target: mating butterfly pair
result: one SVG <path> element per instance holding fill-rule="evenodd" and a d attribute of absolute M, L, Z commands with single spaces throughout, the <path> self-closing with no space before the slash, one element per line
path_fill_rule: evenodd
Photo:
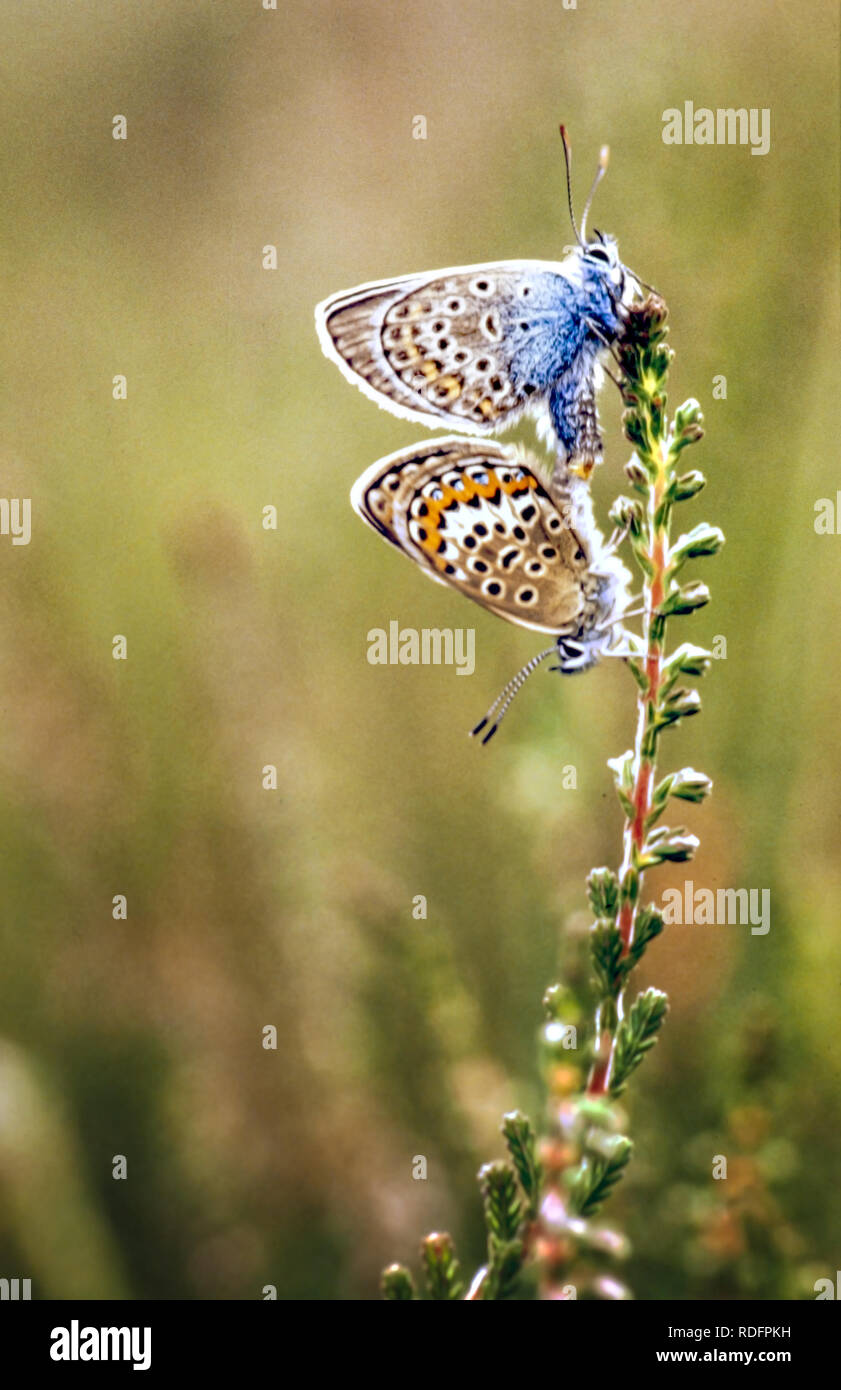
<path fill-rule="evenodd" d="M 400 451 L 368 468 L 351 491 L 352 504 L 365 521 L 433 577 L 509 621 L 554 635 L 556 643 L 531 661 L 506 688 L 477 729 L 490 738 L 524 679 L 547 656 L 555 652 L 562 673 L 584 669 L 614 647 L 628 602 L 628 572 L 595 528 L 586 481 L 602 455 L 595 400 L 601 357 L 622 333 L 624 311 L 639 293 L 637 279 L 620 263 L 615 240 L 598 232 L 586 241 L 586 212 L 608 160 L 604 149 L 578 232 L 570 200 L 570 214 L 577 245 L 562 262 L 508 262 L 457 268 L 368 284 L 326 299 L 315 311 L 321 347 L 349 379 L 381 407 L 430 427 L 456 425 L 474 438 L 446 437 Z M 559 445 L 552 481 L 543 483 L 533 457 L 478 436 L 506 429 L 522 415 L 534 415 Z M 569 148 L 562 128 L 569 189 Z"/>

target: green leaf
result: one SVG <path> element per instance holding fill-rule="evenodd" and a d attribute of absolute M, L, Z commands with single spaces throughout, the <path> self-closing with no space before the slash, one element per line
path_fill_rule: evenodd
<path fill-rule="evenodd" d="M 652 827 L 666 806 L 675 778 L 675 774 L 669 774 L 661 780 L 652 793 L 650 800 L 650 810 L 646 820 L 646 829 Z"/>
<path fill-rule="evenodd" d="M 698 402 L 691 398 L 675 411 L 672 437 L 670 441 L 669 452 L 672 460 L 676 460 L 683 449 L 692 443 L 699 441 L 703 436 L 703 416 Z"/>
<path fill-rule="evenodd" d="M 643 664 L 638 659 L 628 659 L 627 665 L 639 689 L 644 695 L 648 693 L 650 683 L 648 674 Z"/>
<path fill-rule="evenodd" d="M 636 902 L 639 894 L 639 876 L 636 870 L 632 867 L 625 872 L 620 882 L 620 905 Z"/>
<path fill-rule="evenodd" d="M 634 755 L 633 750 L 628 750 L 624 753 L 614 758 L 607 760 L 607 765 L 613 772 L 616 786 L 631 791 L 633 784 L 633 775 Z"/>
<path fill-rule="evenodd" d="M 513 1240 L 517 1234 L 522 1214 L 515 1173 L 509 1164 L 499 1160 L 483 1165 L 478 1174 L 484 1205 L 486 1224 L 490 1238 L 494 1241 L 504 1243 Z"/>
<path fill-rule="evenodd" d="M 703 415 L 699 402 L 694 398 L 690 398 L 675 410 L 674 427 L 676 433 L 682 433 L 691 426 L 702 423 Z"/>
<path fill-rule="evenodd" d="M 628 954 L 623 961 L 623 967 L 627 976 L 638 963 L 651 941 L 661 934 L 664 929 L 664 923 L 662 915 L 653 905 L 649 904 L 639 910 L 636 918 L 634 936 Z"/>
<path fill-rule="evenodd" d="M 383 1272 L 381 1278 L 381 1289 L 382 1297 L 388 1301 L 412 1301 L 418 1299 L 411 1273 L 403 1266 L 396 1263 L 387 1267 Z"/>
<path fill-rule="evenodd" d="M 622 423 L 626 436 L 631 443 L 639 452 L 644 457 L 648 451 L 647 431 L 644 423 L 637 412 L 633 407 L 625 411 L 622 418 Z M 625 396 L 626 403 L 634 399 L 627 394 Z"/>
<path fill-rule="evenodd" d="M 532 1221 L 537 1215 L 539 1205 L 542 1176 L 542 1168 L 536 1154 L 536 1136 L 528 1118 L 518 1110 L 503 1115 L 502 1132 L 522 1189 L 526 1198 L 526 1214 Z"/>
<path fill-rule="evenodd" d="M 710 793 L 713 785 L 711 779 L 704 774 L 691 768 L 685 768 L 673 775 L 671 793 L 673 797 L 696 803 L 703 801 Z"/>
<path fill-rule="evenodd" d="M 570 1195 L 570 1208 L 581 1217 L 589 1217 L 595 1214 L 605 1199 L 622 1176 L 633 1151 L 633 1145 L 626 1136 L 610 1136 L 612 1142 L 607 1153 L 598 1154 L 590 1153 L 583 1158 L 572 1179 Z"/>
<path fill-rule="evenodd" d="M 682 830 L 670 830 L 662 827 L 657 831 L 653 832 L 644 845 L 642 857 L 643 867 L 648 869 L 664 862 L 686 862 L 694 856 L 699 844 L 697 837 Z"/>
<path fill-rule="evenodd" d="M 425 1237 L 421 1246 L 421 1255 L 427 1291 L 430 1299 L 437 1301 L 450 1301 L 459 1299 L 464 1291 L 464 1287 L 453 1241 L 450 1235 L 444 1232 L 431 1234 Z"/>
<path fill-rule="evenodd" d="M 668 997 L 662 992 L 652 988 L 640 994 L 634 1002 L 627 1017 L 620 1024 L 616 1037 L 613 1068 L 610 1086 L 610 1095 L 616 1097 L 622 1094 L 631 1074 L 640 1063 L 646 1053 L 654 1044 L 668 1007 Z"/>
<path fill-rule="evenodd" d="M 524 1246 L 522 1240 L 516 1239 L 499 1245 L 495 1250 L 482 1291 L 483 1301 L 500 1300 L 507 1298 L 513 1292 L 524 1261 Z"/>
<path fill-rule="evenodd" d="M 633 545 L 635 559 L 639 567 L 643 573 L 649 580 L 653 578 L 655 573 L 655 568 L 649 557 L 643 543 Z"/>
<path fill-rule="evenodd" d="M 620 964 L 623 948 L 623 943 L 618 929 L 612 920 L 599 919 L 595 922 L 591 931 L 591 956 L 595 976 L 602 998 L 615 998 L 622 984 L 622 975 Z"/>
<path fill-rule="evenodd" d="M 638 537 L 641 533 L 643 517 L 643 508 L 640 501 L 621 496 L 614 501 L 609 513 L 610 519 L 619 530 L 627 533 L 633 537 Z"/>
<path fill-rule="evenodd" d="M 725 539 L 722 530 L 702 522 L 691 531 L 680 536 L 669 552 L 669 568 L 672 575 L 676 575 L 687 560 L 716 555 L 724 545 Z"/>
<path fill-rule="evenodd" d="M 612 770 L 617 794 L 625 816 L 629 819 L 633 818 L 634 810 L 631 794 L 633 789 L 634 761 L 634 752 L 629 750 L 615 758 L 608 760 L 608 767 Z"/>
<path fill-rule="evenodd" d="M 636 492 L 642 496 L 647 496 L 649 487 L 649 470 L 635 454 L 625 465 L 625 472 L 629 482 Z"/>
<path fill-rule="evenodd" d="M 661 685 L 661 700 L 670 693 L 680 675 L 696 677 L 703 676 L 709 669 L 713 655 L 706 649 L 689 644 L 683 644 L 668 657 L 663 666 Z"/>
<path fill-rule="evenodd" d="M 514 1170 L 505 1162 L 497 1161 L 484 1165 L 479 1171 L 479 1180 L 483 1198 L 485 1219 L 488 1236 L 488 1274 L 483 1287 L 483 1300 L 504 1299 L 511 1291 L 522 1266 L 524 1255 L 524 1245 L 518 1234 L 523 1215 Z"/>
<path fill-rule="evenodd" d="M 619 881 L 617 876 L 610 868 L 603 867 L 592 870 L 587 879 L 588 896 L 591 909 L 596 918 L 610 918 L 615 917 L 619 904 Z"/>
<path fill-rule="evenodd" d="M 693 716 L 700 712 L 701 706 L 701 700 L 697 690 L 680 687 L 671 693 L 662 703 L 657 714 L 657 725 L 661 729 L 678 722 L 684 718 Z"/>
<path fill-rule="evenodd" d="M 660 503 L 655 510 L 654 515 L 654 525 L 656 530 L 661 530 L 667 527 L 673 503 L 672 496 L 667 488 Z"/>
<path fill-rule="evenodd" d="M 676 478 L 671 488 L 672 495 L 675 502 L 681 502 L 689 500 L 698 494 L 706 484 L 706 477 L 699 470 L 693 470 Z"/>
<path fill-rule="evenodd" d="M 694 581 L 684 586 L 675 588 L 666 598 L 657 611 L 662 618 L 687 615 L 695 611 L 709 602 L 710 598 L 710 591 L 705 583 Z"/>
<path fill-rule="evenodd" d="M 665 807 L 670 797 L 696 803 L 701 802 L 712 790 L 712 782 L 706 775 L 691 768 L 685 768 L 665 776 L 654 790 L 651 797 L 651 810 L 646 822 L 646 828 L 652 826 Z"/>

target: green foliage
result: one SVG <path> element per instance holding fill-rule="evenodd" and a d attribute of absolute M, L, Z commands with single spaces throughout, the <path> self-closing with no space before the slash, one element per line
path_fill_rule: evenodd
<path fill-rule="evenodd" d="M 463 1293 L 464 1287 L 453 1241 L 448 1233 L 432 1233 L 423 1240 L 421 1248 L 422 1263 L 426 1287 L 429 1299 L 437 1301 L 450 1301 L 459 1299 Z"/>
<path fill-rule="evenodd" d="M 588 896 L 591 909 L 596 918 L 614 918 L 619 904 L 619 881 L 617 875 L 611 870 L 607 868 L 593 869 L 587 879 Z"/>
<path fill-rule="evenodd" d="M 599 920 L 593 926 L 590 937 L 591 953 L 594 976 L 603 1001 L 615 999 L 622 986 L 624 974 L 622 966 L 623 942 L 617 927 L 613 921 Z"/>
<path fill-rule="evenodd" d="M 617 1097 L 624 1091 L 628 1078 L 641 1062 L 646 1052 L 653 1047 L 668 1007 L 667 995 L 653 988 L 649 988 L 634 1001 L 627 1018 L 620 1023 L 617 1032 L 614 1065 L 610 1088 L 612 1096 Z"/>
<path fill-rule="evenodd" d="M 522 1212 L 515 1171 L 504 1161 L 496 1161 L 483 1165 L 479 1172 L 479 1181 L 483 1199 L 486 1224 L 490 1240 L 500 1244 L 505 1244 L 516 1236 Z"/>
<path fill-rule="evenodd" d="M 672 830 L 661 825 L 646 838 L 643 850 L 639 856 L 639 869 L 648 869 L 665 862 L 684 863 L 692 858 L 698 847 L 699 842 L 697 837 L 688 833 L 682 828 Z"/>
<path fill-rule="evenodd" d="M 712 780 L 705 775 L 690 768 L 685 768 L 671 775 L 670 781 L 669 794 L 673 797 L 695 803 L 701 802 L 710 794 L 712 787 Z"/>
<path fill-rule="evenodd" d="M 539 1203 L 542 1174 L 541 1165 L 536 1155 L 536 1137 L 530 1120 L 518 1110 L 503 1115 L 502 1132 L 522 1189 L 526 1199 L 526 1215 L 530 1220 L 536 1217 Z"/>
<path fill-rule="evenodd" d="M 724 544 L 724 536 L 719 528 L 701 522 L 688 533 L 681 536 L 670 547 L 669 559 L 672 575 L 676 574 L 687 560 L 700 558 L 717 554 Z"/>
<path fill-rule="evenodd" d="M 710 593 L 708 587 L 702 582 L 694 581 L 682 587 L 675 587 L 659 607 L 658 612 L 660 618 L 689 615 L 710 601 Z"/>
<path fill-rule="evenodd" d="M 664 926 L 662 914 L 652 904 L 638 910 L 634 937 L 623 963 L 627 975 L 634 968 L 642 957 L 649 943 L 663 932 Z"/>
<path fill-rule="evenodd" d="M 511 1293 L 523 1263 L 524 1245 L 518 1234 L 523 1210 L 517 1186 L 516 1173 L 507 1163 L 497 1161 L 484 1165 L 478 1172 L 488 1238 L 488 1267 L 482 1295 L 484 1300 L 503 1299 Z"/>
<path fill-rule="evenodd" d="M 495 1244 L 492 1261 L 488 1268 L 482 1291 L 483 1300 L 501 1300 L 507 1298 L 514 1292 L 523 1266 L 525 1250 L 522 1241 L 515 1239 L 508 1242 Z"/>
<path fill-rule="evenodd" d="M 611 1135 L 607 1152 L 591 1152 L 586 1154 L 575 1173 L 570 1192 L 570 1206 L 573 1211 L 585 1218 L 594 1216 L 620 1179 L 631 1157 L 633 1146 L 628 1137 Z"/>
<path fill-rule="evenodd" d="M 412 1276 L 409 1270 L 398 1264 L 393 1264 L 385 1269 L 381 1277 L 381 1289 L 382 1297 L 388 1301 L 412 1301 L 418 1298 Z"/>
<path fill-rule="evenodd" d="M 697 690 L 678 683 L 679 677 L 703 675 L 709 664 L 709 652 L 686 644 L 670 656 L 663 650 L 669 620 L 690 615 L 710 601 L 707 586 L 695 579 L 681 585 L 677 576 L 687 562 L 716 554 L 725 540 L 720 530 L 702 522 L 670 544 L 670 524 L 674 505 L 695 495 L 704 484 L 700 473 L 678 475 L 675 467 L 684 449 L 702 437 L 700 407 L 692 399 L 679 408 L 670 427 L 666 414 L 666 376 L 672 355 L 666 343 L 666 307 L 654 296 L 632 309 L 617 353 L 623 371 L 624 427 L 636 451 L 625 470 L 637 499 L 618 498 L 612 519 L 625 529 L 643 578 L 644 639 L 633 647 L 629 665 L 638 688 L 636 746 L 609 762 L 625 821 L 623 865 L 617 875 L 603 869 L 592 872 L 587 890 L 595 919 L 590 936 L 591 959 L 598 996 L 593 1063 L 587 1093 L 617 1098 L 653 1043 L 667 1011 L 666 995 L 652 988 L 642 993 L 623 1017 L 623 999 L 628 980 L 652 940 L 663 932 L 663 916 L 652 906 L 640 906 L 643 874 L 661 864 L 686 862 L 695 854 L 699 840 L 684 829 L 656 825 L 671 798 L 698 803 L 709 794 L 711 781 L 691 767 L 655 778 L 660 733 L 700 711 Z M 580 1159 L 567 1175 L 571 1209 L 586 1219 L 595 1213 L 620 1178 L 632 1153 L 629 1139 L 596 1126 L 579 1137 Z"/>
<path fill-rule="evenodd" d="M 451 1236 L 446 1233 L 432 1233 L 422 1241 L 421 1256 L 427 1298 L 432 1301 L 474 1300 L 491 1301 L 509 1297 L 514 1290 L 527 1253 L 527 1232 L 538 1213 L 543 1170 L 537 1155 L 536 1136 L 531 1122 L 522 1112 L 514 1111 L 504 1115 L 501 1128 L 514 1166 L 500 1160 L 483 1165 L 478 1174 L 486 1231 L 488 1262 L 478 1270 L 467 1294 Z M 391 1301 L 406 1301 L 418 1298 L 410 1272 L 400 1265 L 391 1265 L 382 1273 L 381 1286 L 383 1297 Z"/>

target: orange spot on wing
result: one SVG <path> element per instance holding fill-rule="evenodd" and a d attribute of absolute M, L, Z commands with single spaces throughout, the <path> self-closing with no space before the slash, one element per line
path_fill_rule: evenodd
<path fill-rule="evenodd" d="M 461 393 L 461 384 L 456 378 L 451 375 L 445 375 L 440 378 L 439 386 L 447 389 L 446 403 L 449 403 L 458 398 Z"/>
<path fill-rule="evenodd" d="M 535 488 L 539 485 L 534 477 L 527 475 L 519 479 L 511 474 L 504 484 L 495 469 L 484 466 L 489 480 L 484 484 L 466 475 L 462 475 L 458 488 L 441 483 L 437 484 L 442 494 L 440 498 L 423 497 L 427 507 L 427 514 L 420 523 L 426 532 L 426 539 L 419 543 L 421 547 L 430 557 L 437 568 L 443 570 L 449 562 L 447 558 L 438 554 L 438 548 L 441 539 L 440 516 L 454 500 L 463 506 L 476 497 L 488 499 L 501 492 L 512 496 Z"/>
<path fill-rule="evenodd" d="M 537 479 L 526 474 L 523 478 L 509 477 L 508 483 L 501 483 L 500 485 L 505 493 L 509 495 L 516 495 L 520 493 L 537 487 Z"/>

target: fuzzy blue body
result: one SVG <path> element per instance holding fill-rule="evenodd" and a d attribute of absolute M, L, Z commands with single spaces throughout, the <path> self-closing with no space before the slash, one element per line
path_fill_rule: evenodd
<path fill-rule="evenodd" d="M 620 334 L 622 308 L 636 292 L 636 285 L 619 260 L 614 240 L 597 234 L 598 239 L 574 249 L 562 263 L 514 261 L 456 268 L 365 285 L 333 297 L 318 307 L 316 317 L 322 346 L 350 380 L 386 409 L 429 425 L 455 425 L 477 435 L 503 432 L 523 413 L 548 418 L 557 442 L 559 465 L 573 465 L 585 477 L 602 455 L 595 403 L 595 370 L 598 356 Z"/>
<path fill-rule="evenodd" d="M 584 262 L 580 284 L 573 283 L 562 273 L 543 272 L 526 276 L 529 289 L 527 317 L 523 312 L 523 300 L 519 294 L 511 303 L 501 302 L 505 344 L 510 347 L 509 373 L 515 386 L 528 394 L 545 398 L 554 431 L 569 458 L 578 453 L 582 400 L 591 398 L 593 372 L 599 352 L 619 334 L 621 327 L 613 298 L 601 270 Z"/>

